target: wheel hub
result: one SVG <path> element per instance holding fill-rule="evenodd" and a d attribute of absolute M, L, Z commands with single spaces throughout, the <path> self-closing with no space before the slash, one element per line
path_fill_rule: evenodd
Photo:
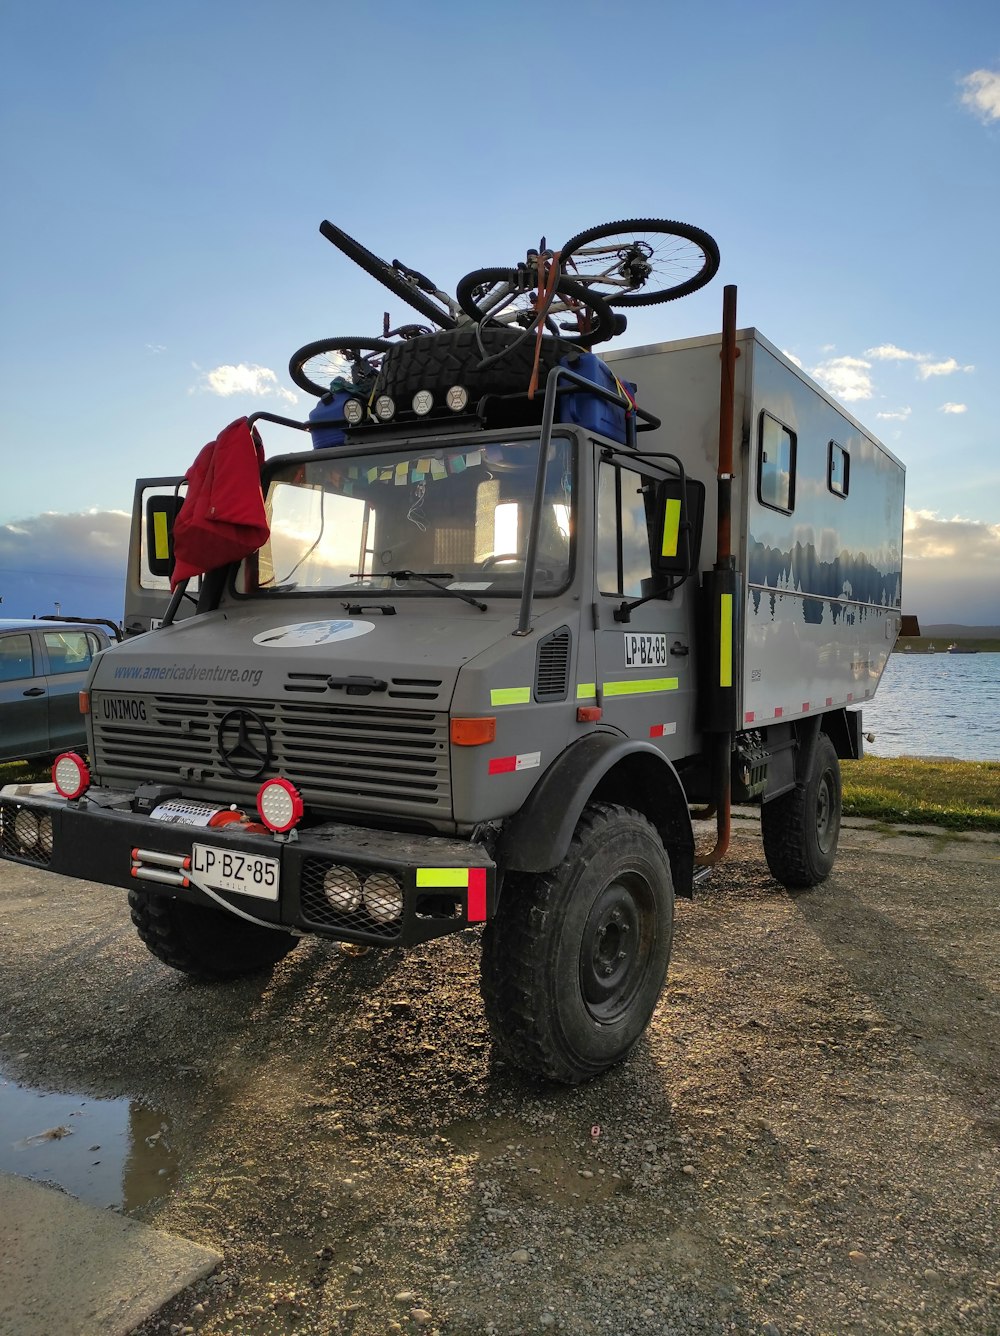
<path fill-rule="evenodd" d="M 652 901 L 645 883 L 638 879 L 623 878 L 608 885 L 594 903 L 585 925 L 580 952 L 580 976 L 583 998 L 589 1012 L 598 1021 L 609 1023 L 626 1010 L 645 972 L 650 954 Z"/>

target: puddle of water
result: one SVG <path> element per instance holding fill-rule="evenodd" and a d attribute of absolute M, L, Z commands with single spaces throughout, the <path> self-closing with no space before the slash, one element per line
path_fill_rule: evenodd
<path fill-rule="evenodd" d="M 166 1118 L 157 1110 L 127 1099 L 99 1099 L 20 1086 L 0 1070 L 0 1170 L 31 1179 L 55 1183 L 81 1200 L 100 1207 L 111 1206 L 129 1211 L 169 1192 L 177 1166 Z"/>

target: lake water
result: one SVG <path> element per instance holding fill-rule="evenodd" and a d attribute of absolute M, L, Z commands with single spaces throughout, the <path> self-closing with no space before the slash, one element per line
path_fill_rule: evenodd
<path fill-rule="evenodd" d="M 933 654 L 897 652 L 891 655 L 874 699 L 863 706 L 864 730 L 876 734 L 875 742 L 865 744 L 865 753 L 881 756 L 936 756 L 972 760 L 1000 760 L 1000 653 L 952 654 L 941 652 Z"/>

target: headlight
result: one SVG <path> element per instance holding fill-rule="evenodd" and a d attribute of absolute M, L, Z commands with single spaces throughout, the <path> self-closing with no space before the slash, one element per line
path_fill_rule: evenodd
<path fill-rule="evenodd" d="M 285 833 L 301 820 L 304 811 L 302 799 L 294 785 L 281 777 L 263 782 L 257 794 L 257 806 L 261 819 L 268 828 L 277 833 Z"/>
<path fill-rule="evenodd" d="M 15 839 L 21 850 L 26 852 L 34 849 L 39 842 L 40 830 L 39 820 L 32 811 L 23 808 L 16 813 L 14 825 L 14 833 Z"/>
<path fill-rule="evenodd" d="M 337 865 L 328 868 L 323 879 L 323 892 L 330 906 L 336 910 L 348 914 L 356 912 L 360 906 L 362 898 L 362 884 L 360 878 L 353 869 Z"/>
<path fill-rule="evenodd" d="M 81 796 L 90 785 L 89 770 L 81 757 L 75 753 L 67 752 L 57 757 L 52 769 L 52 778 L 57 790 L 63 797 L 72 800 Z"/>
<path fill-rule="evenodd" d="M 374 872 L 365 879 L 363 890 L 363 898 L 365 907 L 370 916 L 378 922 L 384 924 L 392 923 L 401 917 L 403 906 L 403 894 L 401 884 L 387 872 Z"/>

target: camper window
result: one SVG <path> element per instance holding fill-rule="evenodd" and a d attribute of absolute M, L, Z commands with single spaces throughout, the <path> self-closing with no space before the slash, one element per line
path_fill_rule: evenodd
<path fill-rule="evenodd" d="M 796 437 L 794 433 L 766 412 L 760 414 L 759 436 L 758 497 L 762 505 L 790 514 L 794 508 L 795 483 Z"/>
<path fill-rule="evenodd" d="M 838 496 L 847 497 L 849 489 L 850 465 L 850 458 L 846 450 L 832 439 L 829 443 L 828 481 L 829 490 Z"/>

